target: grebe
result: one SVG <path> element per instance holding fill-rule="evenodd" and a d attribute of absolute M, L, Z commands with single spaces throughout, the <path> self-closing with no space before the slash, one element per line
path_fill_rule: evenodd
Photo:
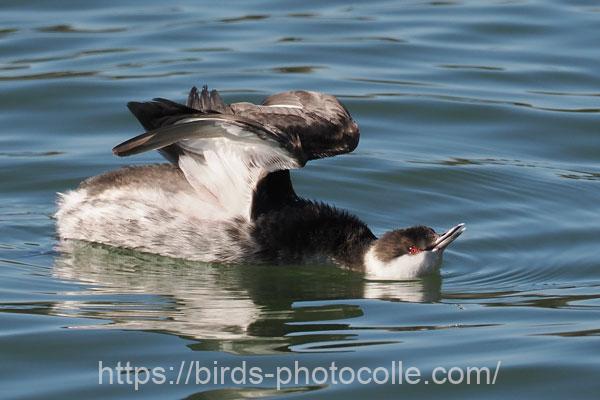
<path fill-rule="evenodd" d="M 394 230 L 377 238 L 361 220 L 347 212 L 322 203 L 301 198 L 294 191 L 289 170 L 303 167 L 308 161 L 351 152 L 358 146 L 359 129 L 347 110 L 334 96 L 310 91 L 290 91 L 269 96 L 260 106 L 246 102 L 225 104 L 216 90 L 209 92 L 206 85 L 200 93 L 195 87 L 190 91 L 186 106 L 159 97 L 150 102 L 129 102 L 128 107 L 147 131 L 116 146 L 112 152 L 118 156 L 128 156 L 156 149 L 171 163 L 127 167 L 87 179 L 75 190 L 59 195 L 56 217 L 59 238 L 94 242 L 172 257 L 212 263 L 259 263 L 292 264 L 318 260 L 331 262 L 349 269 L 362 272 L 370 279 L 396 280 L 417 278 L 439 270 L 445 248 L 465 230 L 464 224 L 457 225 L 440 235 L 425 225 Z"/>

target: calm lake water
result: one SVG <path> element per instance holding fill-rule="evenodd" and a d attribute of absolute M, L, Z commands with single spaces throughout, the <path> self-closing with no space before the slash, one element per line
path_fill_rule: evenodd
<path fill-rule="evenodd" d="M 123 398 L 135 395 L 133 385 L 98 385 L 98 363 L 109 366 L 128 361 L 137 366 L 166 368 L 166 381 L 176 379 L 181 361 L 235 367 L 244 361 L 272 373 L 279 366 L 321 366 L 388 367 L 396 359 L 430 376 L 435 367 L 500 367 L 495 385 L 454 384 L 299 384 L 277 391 L 274 379 L 267 378 L 259 385 L 146 384 L 138 389 L 145 398 L 228 398 L 272 396 L 302 398 L 503 397 L 598 398 L 600 369 L 600 8 L 596 1 L 384 1 L 358 2 L 286 1 L 228 2 L 226 7 L 187 1 L 107 1 L 103 2 L 3 0 L 0 9 L 0 398 Z M 125 102 L 162 97 L 183 101 L 190 86 L 206 84 L 220 90 L 226 101 L 258 101 L 272 93 L 296 88 L 334 93 L 345 103 L 361 126 L 361 144 L 354 154 L 315 162 L 292 175 L 299 194 L 344 207 L 364 219 L 376 232 L 416 224 L 426 224 L 441 230 L 465 221 L 469 230 L 449 249 L 440 275 L 413 282 L 369 282 L 358 275 L 329 267 L 255 267 L 207 266 L 103 247 L 78 244 L 58 249 L 53 218 L 56 193 L 74 188 L 82 179 L 130 163 L 160 162 L 158 153 L 120 160 L 111 155 L 112 146 L 142 131 Z"/>

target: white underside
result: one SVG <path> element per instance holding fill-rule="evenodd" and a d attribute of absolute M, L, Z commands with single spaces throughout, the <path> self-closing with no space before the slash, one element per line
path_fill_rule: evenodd
<path fill-rule="evenodd" d="M 415 255 L 406 254 L 395 258 L 388 262 L 384 262 L 377 257 L 374 251 L 374 246 L 365 255 L 364 261 L 366 278 L 372 280 L 407 280 L 416 279 L 433 273 L 439 270 L 442 260 L 443 250 L 433 251 L 423 251 Z"/>

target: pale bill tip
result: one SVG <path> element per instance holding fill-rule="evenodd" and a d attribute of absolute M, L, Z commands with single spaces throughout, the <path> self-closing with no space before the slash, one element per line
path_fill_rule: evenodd
<path fill-rule="evenodd" d="M 458 238 L 466 229 L 466 223 L 461 223 L 456 225 L 448 230 L 438 238 L 438 239 L 433 250 L 441 250 L 445 249 L 448 245 Z"/>

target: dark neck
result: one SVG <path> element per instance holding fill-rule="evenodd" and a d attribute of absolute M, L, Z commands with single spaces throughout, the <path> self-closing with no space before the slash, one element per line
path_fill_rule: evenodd
<path fill-rule="evenodd" d="M 313 257 L 323 256 L 338 264 L 354 270 L 362 270 L 364 255 L 370 245 L 376 238 L 367 226 L 355 216 L 327 205 L 297 198 L 292 202 L 260 214 L 255 221 L 255 228 L 254 235 L 261 249 L 261 258 L 276 263 L 287 263 L 302 262 Z"/>
<path fill-rule="evenodd" d="M 273 210 L 279 209 L 285 206 L 293 203 L 297 201 L 298 197 L 295 192 L 290 178 L 290 174 L 289 170 L 281 170 L 270 173 L 259 181 L 253 195 L 251 211 L 251 218 L 254 220 L 263 214 Z"/>

